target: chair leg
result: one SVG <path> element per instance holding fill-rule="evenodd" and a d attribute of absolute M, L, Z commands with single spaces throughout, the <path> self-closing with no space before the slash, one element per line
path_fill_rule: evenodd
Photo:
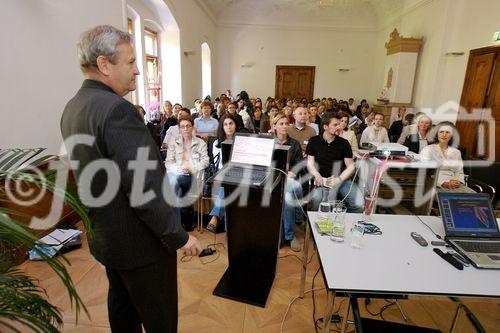
<path fill-rule="evenodd" d="M 347 297 L 346 304 L 344 308 L 344 312 L 342 316 L 341 331 L 341 333 L 345 333 L 347 328 L 347 322 L 350 310 L 350 301 L 349 296 L 345 296 Z"/>
<path fill-rule="evenodd" d="M 399 300 L 395 300 L 395 302 L 403 318 L 406 323 L 409 323 L 409 320 L 407 316 L 403 310 L 403 309 L 398 301 Z"/>
<path fill-rule="evenodd" d="M 202 208 L 203 204 L 202 198 L 200 196 L 198 199 L 198 215 L 197 213 L 198 230 L 200 233 L 203 232 L 202 224 L 203 214 Z"/>
<path fill-rule="evenodd" d="M 458 305 L 454 316 L 451 327 L 449 332 L 452 333 L 454 333 L 456 329 L 458 321 L 459 316 L 460 314 L 460 310 L 461 310 L 463 306 L 461 303 L 459 304 Z"/>

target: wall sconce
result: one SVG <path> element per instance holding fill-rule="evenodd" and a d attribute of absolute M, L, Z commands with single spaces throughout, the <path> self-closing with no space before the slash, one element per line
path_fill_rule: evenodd
<path fill-rule="evenodd" d="M 497 42 L 500 41 L 500 31 L 498 31 L 494 33 L 493 41 Z"/>
<path fill-rule="evenodd" d="M 465 54 L 464 52 L 449 52 L 445 53 L 445 56 L 461 56 Z"/>
<path fill-rule="evenodd" d="M 248 62 L 246 63 L 241 65 L 242 68 L 250 68 L 254 66 L 256 64 L 253 62 Z"/>
<path fill-rule="evenodd" d="M 351 70 L 348 68 L 339 68 L 338 71 L 341 72 L 347 72 Z"/>
<path fill-rule="evenodd" d="M 185 51 L 183 52 L 184 56 L 188 56 L 196 54 L 195 53 L 195 51 Z"/>

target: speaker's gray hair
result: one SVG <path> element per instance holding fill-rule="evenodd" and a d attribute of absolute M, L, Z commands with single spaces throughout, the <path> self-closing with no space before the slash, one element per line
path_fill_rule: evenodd
<path fill-rule="evenodd" d="M 80 66 L 84 72 L 93 67 L 97 67 L 97 59 L 100 55 L 104 55 L 109 59 L 111 63 L 116 64 L 116 58 L 118 53 L 117 46 L 123 43 L 132 43 L 132 37 L 127 33 L 108 25 L 99 25 L 87 31 L 82 34 L 78 43 L 77 44 L 77 50 Z"/>

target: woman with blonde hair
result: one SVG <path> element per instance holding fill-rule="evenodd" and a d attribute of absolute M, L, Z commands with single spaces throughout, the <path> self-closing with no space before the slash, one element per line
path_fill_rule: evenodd
<path fill-rule="evenodd" d="M 403 144 L 404 146 L 408 147 L 408 149 L 416 154 L 420 153 L 424 147 L 426 147 L 429 143 L 428 137 L 432 126 L 432 122 L 431 118 L 425 115 L 421 115 L 416 123 L 416 133 L 413 133 L 407 136 Z"/>
<path fill-rule="evenodd" d="M 298 252 L 301 250 L 301 246 L 295 236 L 295 232 L 296 222 L 303 222 L 303 214 L 301 208 L 300 201 L 303 195 L 301 184 L 296 179 L 297 176 L 295 168 L 303 160 L 301 147 L 299 142 L 289 137 L 287 129 L 289 125 L 288 117 L 283 113 L 278 113 L 272 120 L 272 129 L 275 139 L 278 144 L 290 146 L 289 155 L 289 167 L 288 176 L 285 185 L 285 206 L 283 220 L 285 241 L 290 242 L 290 246 L 293 251 Z"/>

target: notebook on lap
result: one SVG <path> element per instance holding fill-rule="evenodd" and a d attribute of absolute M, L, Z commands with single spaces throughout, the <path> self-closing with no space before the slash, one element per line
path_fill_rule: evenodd
<path fill-rule="evenodd" d="M 478 193 L 438 193 L 438 202 L 444 226 L 447 242 L 458 252 L 469 259 L 474 266 L 478 268 L 487 268 L 500 269 L 500 233 L 498 224 L 493 211 L 489 195 Z"/>
<path fill-rule="evenodd" d="M 244 133 L 236 133 L 234 137 L 233 144 L 230 157 L 230 161 L 220 170 L 214 178 L 214 181 L 218 181 L 227 183 L 240 184 L 259 186 L 266 182 L 271 173 L 272 160 L 274 148 L 274 138 Z"/>

